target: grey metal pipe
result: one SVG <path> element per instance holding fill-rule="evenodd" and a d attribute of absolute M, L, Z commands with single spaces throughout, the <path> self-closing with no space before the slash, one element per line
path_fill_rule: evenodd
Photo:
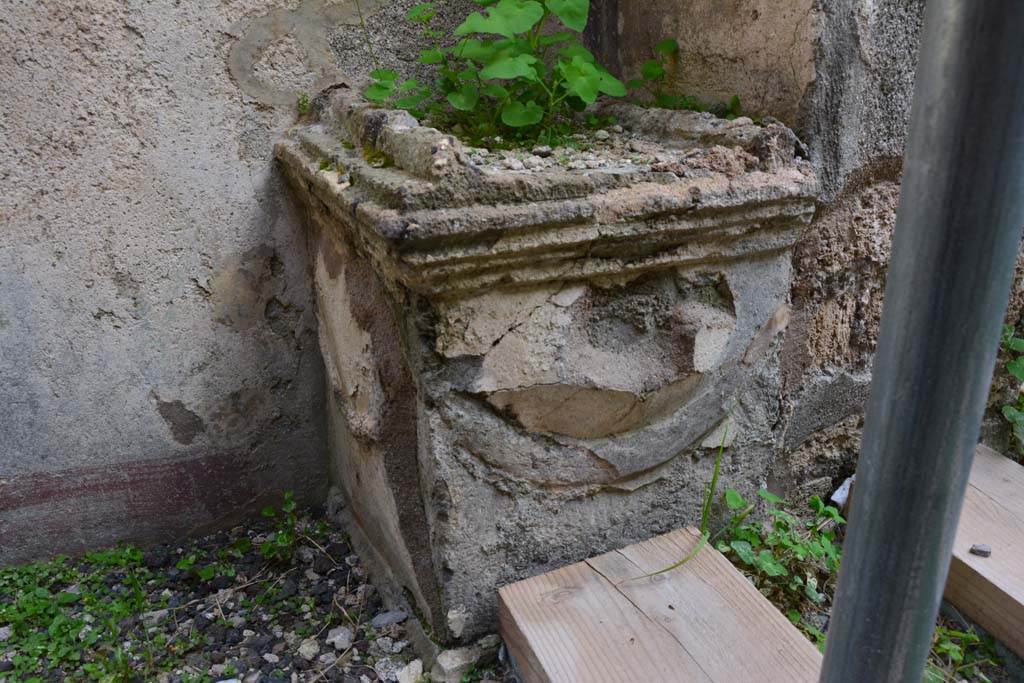
<path fill-rule="evenodd" d="M 849 529 L 821 677 L 824 683 L 920 683 L 950 562 L 953 541 L 993 370 L 1000 331 L 1024 224 L 1024 0 L 929 0 L 926 8 L 899 207 Z"/>

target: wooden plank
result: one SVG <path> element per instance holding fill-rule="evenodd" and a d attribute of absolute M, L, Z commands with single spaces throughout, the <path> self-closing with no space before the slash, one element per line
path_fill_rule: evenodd
<path fill-rule="evenodd" d="M 706 545 L 695 558 L 677 570 L 642 579 L 636 578 L 674 564 L 694 548 L 700 538 L 692 529 L 678 531 L 505 587 L 499 590 L 502 634 L 527 683 L 592 683 L 716 681 L 817 681 L 821 658 L 816 648 L 719 553 Z"/>
<path fill-rule="evenodd" d="M 979 445 L 976 449 L 970 477 L 971 484 L 986 494 L 1020 520 L 1024 520 L 1024 466 L 983 445 Z"/>
<path fill-rule="evenodd" d="M 691 681 L 700 682 L 710 681 L 693 659 L 671 635 L 633 605 L 607 580 L 585 563 L 578 563 L 501 588 L 498 593 L 502 636 L 527 683 L 602 683 Z"/>
<path fill-rule="evenodd" d="M 714 681 L 818 681 L 821 657 L 818 650 L 718 552 L 707 545 L 685 565 L 671 572 L 640 580 L 629 579 L 669 567 L 693 550 L 700 538 L 698 530 L 690 529 L 667 534 L 588 561 L 593 566 L 612 581 L 644 613 L 654 618 L 678 640 Z"/>
<path fill-rule="evenodd" d="M 978 447 L 954 544 L 954 551 L 944 595 L 950 602 L 1018 654 L 1024 657 L 1024 503 L 1024 468 L 988 449 Z M 992 547 L 992 556 L 985 558 L 970 554 L 969 549 L 973 544 L 986 544 Z"/>

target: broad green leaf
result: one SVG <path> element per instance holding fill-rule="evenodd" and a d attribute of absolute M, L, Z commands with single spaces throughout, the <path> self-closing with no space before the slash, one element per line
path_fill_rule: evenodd
<path fill-rule="evenodd" d="M 590 63 L 577 55 L 570 61 L 560 61 L 558 66 L 566 81 L 566 89 L 589 105 L 596 100 L 601 80 L 600 72 Z"/>
<path fill-rule="evenodd" d="M 626 86 L 631 89 L 636 89 L 644 86 L 644 81 L 640 79 L 632 79 L 627 81 Z"/>
<path fill-rule="evenodd" d="M 735 552 L 738 558 L 744 563 L 752 566 L 756 566 L 757 560 L 757 556 L 753 550 L 752 546 L 748 542 L 744 541 L 734 540 L 729 544 L 731 549 Z"/>
<path fill-rule="evenodd" d="M 764 549 L 759 552 L 756 559 L 756 566 L 764 573 L 769 576 L 787 576 L 788 572 L 784 566 L 776 560 L 774 556 L 770 550 Z"/>
<path fill-rule="evenodd" d="M 419 59 L 418 58 L 419 63 L 428 65 L 442 63 L 444 60 L 444 54 L 445 50 L 442 48 L 434 48 L 421 51 Z"/>
<path fill-rule="evenodd" d="M 589 0 L 546 0 L 546 4 L 549 10 L 559 18 L 566 27 L 578 32 L 582 32 L 585 28 L 588 20 Z"/>
<path fill-rule="evenodd" d="M 626 86 L 619 80 L 603 69 L 599 70 L 600 75 L 599 90 L 608 95 L 615 97 L 621 97 L 627 94 Z"/>
<path fill-rule="evenodd" d="M 540 36 L 538 41 L 541 46 L 547 46 L 574 39 L 574 35 L 568 32 L 559 32 L 554 34 L 542 35 Z"/>
<path fill-rule="evenodd" d="M 679 47 L 677 41 L 669 38 L 658 43 L 654 47 L 654 51 L 661 54 L 673 54 L 679 51 Z"/>
<path fill-rule="evenodd" d="M 664 77 L 665 73 L 664 69 L 658 60 L 651 59 L 647 61 L 642 65 L 641 72 L 644 79 L 649 80 L 657 80 Z"/>
<path fill-rule="evenodd" d="M 479 98 L 479 92 L 476 86 L 471 83 L 466 83 L 456 92 L 448 93 L 447 98 L 449 102 L 452 106 L 461 111 L 471 111 L 475 108 Z"/>
<path fill-rule="evenodd" d="M 544 7 L 535 0 L 500 0 L 494 5 L 488 8 L 486 16 L 476 12 L 469 15 L 463 23 L 454 30 L 454 35 L 465 35 L 477 33 L 496 34 L 511 38 L 518 34 L 525 33 L 534 27 L 544 15 Z"/>
<path fill-rule="evenodd" d="M 416 5 L 409 10 L 406 16 L 406 20 L 413 22 L 423 22 L 427 21 L 437 14 L 433 9 L 436 5 L 431 2 L 424 2 Z"/>
<path fill-rule="evenodd" d="M 413 93 L 397 99 L 393 102 L 396 108 L 407 110 L 412 110 L 416 109 L 430 96 L 429 91 L 424 90 Z"/>
<path fill-rule="evenodd" d="M 537 124 L 544 118 L 544 109 L 532 101 L 524 103 L 517 101 L 512 101 L 504 106 L 501 113 L 501 120 L 507 125 L 513 127 L 523 127 Z"/>
<path fill-rule="evenodd" d="M 746 506 L 746 502 L 741 494 L 737 491 L 729 488 L 725 493 L 725 499 L 728 507 L 732 510 L 739 510 Z"/>
<path fill-rule="evenodd" d="M 458 57 L 484 63 L 492 60 L 496 58 L 501 54 L 501 50 L 494 41 L 488 40 L 482 41 L 475 38 L 468 38 L 460 41 L 453 47 L 453 54 Z M 502 40 L 497 43 L 506 43 L 507 41 Z"/>
<path fill-rule="evenodd" d="M 1021 359 L 1015 359 L 1007 364 L 1007 369 L 1013 376 L 1019 380 L 1024 381 L 1024 361 Z"/>
<path fill-rule="evenodd" d="M 521 54 L 515 56 L 503 57 L 485 66 L 480 72 L 480 78 L 485 79 L 509 79 L 522 78 L 533 81 L 537 79 L 536 72 L 532 65 L 538 61 L 536 57 L 526 54 Z"/>
<path fill-rule="evenodd" d="M 396 83 L 392 82 L 377 82 L 368 87 L 364 93 L 368 100 L 378 103 L 382 103 L 388 100 L 394 93 Z"/>
<path fill-rule="evenodd" d="M 559 49 L 559 55 L 570 61 L 575 57 L 579 57 L 585 61 L 593 64 L 596 60 L 593 54 L 585 47 L 578 43 L 573 43 Z"/>
<path fill-rule="evenodd" d="M 402 93 L 407 92 L 419 86 L 419 82 L 415 79 L 407 79 L 400 84 L 397 89 L 397 92 Z"/>
<path fill-rule="evenodd" d="M 481 90 L 482 95 L 498 99 L 506 99 L 509 95 L 509 91 L 500 85 L 493 83 L 484 86 Z"/>
<path fill-rule="evenodd" d="M 757 492 L 758 496 L 770 503 L 778 505 L 785 505 L 785 500 L 767 490 L 762 489 Z"/>
<path fill-rule="evenodd" d="M 371 78 L 384 82 L 395 82 L 400 76 L 394 71 L 386 69 L 377 69 L 369 73 Z"/>
<path fill-rule="evenodd" d="M 1024 339 L 1019 338 L 1015 337 L 1011 337 L 1010 339 L 1006 340 L 1006 346 L 1011 350 L 1020 352 L 1024 350 Z"/>

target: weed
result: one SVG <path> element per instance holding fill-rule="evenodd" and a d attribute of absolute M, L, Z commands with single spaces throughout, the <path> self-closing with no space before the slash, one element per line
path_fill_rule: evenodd
<path fill-rule="evenodd" d="M 308 94 L 303 92 L 299 95 L 297 105 L 298 113 L 303 116 L 309 113 L 310 109 L 310 99 Z"/>
<path fill-rule="evenodd" d="M 142 552 L 130 546 L 122 546 L 115 550 L 87 553 L 78 568 L 62 557 L 48 562 L 0 569 L 0 624 L 5 624 L 12 630 L 4 646 L 18 654 L 12 658 L 14 679 L 28 683 L 41 683 L 57 672 L 64 672 L 70 680 L 89 680 L 113 683 L 133 681 L 137 673 L 151 674 L 154 670 L 158 646 L 162 657 L 173 665 L 179 660 L 162 651 L 177 649 L 182 655 L 194 647 L 193 643 L 161 643 L 144 631 L 126 632 L 122 626 L 142 612 L 153 609 L 145 587 L 159 586 L 159 579 L 142 565 Z"/>
<path fill-rule="evenodd" d="M 1002 346 L 1010 355 L 1010 359 L 1006 365 L 1006 371 L 1019 382 L 1024 383 L 1024 343 L 1024 339 L 1017 337 L 1013 326 L 1005 325 L 1002 332 Z M 1012 433 L 1019 453 L 1024 454 L 1024 394 L 1021 390 L 1024 384 L 1021 384 L 1018 389 L 1015 404 L 1002 406 L 1002 413 L 1012 427 Z"/>
<path fill-rule="evenodd" d="M 966 679 L 990 683 L 989 679 L 982 670 L 982 666 L 997 667 L 1003 664 L 996 652 L 994 642 L 991 637 L 982 638 L 969 629 L 964 631 L 947 628 L 941 623 L 935 630 L 924 677 L 924 683 L 955 683 Z"/>
<path fill-rule="evenodd" d="M 654 57 L 642 63 L 640 77 L 627 81 L 627 87 L 633 90 L 642 90 L 646 92 L 650 100 L 658 107 L 670 109 L 683 109 L 695 111 L 704 111 L 696 99 L 692 96 L 671 93 L 666 90 L 666 82 L 669 72 L 678 61 L 679 47 L 675 40 L 668 39 L 657 43 L 654 47 Z"/>
<path fill-rule="evenodd" d="M 588 21 L 589 0 L 474 0 L 486 8 L 485 13 L 473 12 L 454 31 L 455 44 L 441 44 L 445 34 L 430 27 L 437 10 L 434 2 L 416 4 L 407 14 L 407 20 L 421 25 L 432 47 L 422 51 L 418 62 L 435 67 L 439 79 L 432 85 L 401 77 L 394 71 L 378 68 L 370 75 L 376 80 L 364 93 L 369 100 L 408 110 L 418 118 L 429 117 L 433 123 L 463 135 L 473 143 L 496 136 L 522 141 L 544 141 L 564 136 L 571 128 L 572 114 L 595 102 L 599 94 L 624 97 L 627 88 L 607 71 L 582 44 L 579 38 Z"/>
<path fill-rule="evenodd" d="M 261 553 L 266 559 L 281 563 L 287 563 L 291 561 L 298 548 L 302 537 L 296 529 L 297 519 L 295 514 L 296 504 L 292 490 L 283 493 L 283 501 L 280 514 L 273 506 L 267 506 L 260 512 L 264 517 L 276 519 L 276 527 L 265 542 L 260 546 Z"/>
<path fill-rule="evenodd" d="M 831 584 L 839 571 L 840 548 L 835 542 L 835 528 L 845 522 L 835 507 L 826 504 L 817 496 L 811 497 L 809 505 L 814 517 L 804 522 L 782 508 L 786 501 L 763 489 L 757 493 L 768 505 L 767 513 L 771 520 L 768 525 L 746 520 L 753 508 L 737 491 L 729 489 L 725 495 L 726 505 L 734 513 L 728 525 L 718 533 L 725 537 L 716 543 L 716 548 L 731 559 L 753 582 L 756 587 L 784 611 L 793 610 L 804 612 L 810 607 L 820 607 L 831 593 Z"/>

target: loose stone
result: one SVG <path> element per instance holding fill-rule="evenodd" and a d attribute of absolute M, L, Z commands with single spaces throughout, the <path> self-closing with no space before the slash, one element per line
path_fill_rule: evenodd
<path fill-rule="evenodd" d="M 969 551 L 971 554 L 982 557 L 988 557 L 991 555 L 992 551 L 991 547 L 986 544 L 975 544 L 971 546 Z"/>
<path fill-rule="evenodd" d="M 393 610 L 380 613 L 375 616 L 371 621 L 371 626 L 375 629 L 380 630 L 392 625 L 404 622 L 408 619 L 408 614 L 400 610 Z"/>
<path fill-rule="evenodd" d="M 338 651 L 342 651 L 346 650 L 352 646 L 354 638 L 352 628 L 342 626 L 330 630 L 326 639 L 326 643 L 334 647 Z"/>
<path fill-rule="evenodd" d="M 596 131 L 594 135 L 595 139 L 602 141 L 607 140 L 612 136 L 607 130 L 601 129 Z"/>
<path fill-rule="evenodd" d="M 308 638 L 302 642 L 298 649 L 298 653 L 304 660 L 311 660 L 316 657 L 320 650 L 319 644 L 315 638 Z"/>

